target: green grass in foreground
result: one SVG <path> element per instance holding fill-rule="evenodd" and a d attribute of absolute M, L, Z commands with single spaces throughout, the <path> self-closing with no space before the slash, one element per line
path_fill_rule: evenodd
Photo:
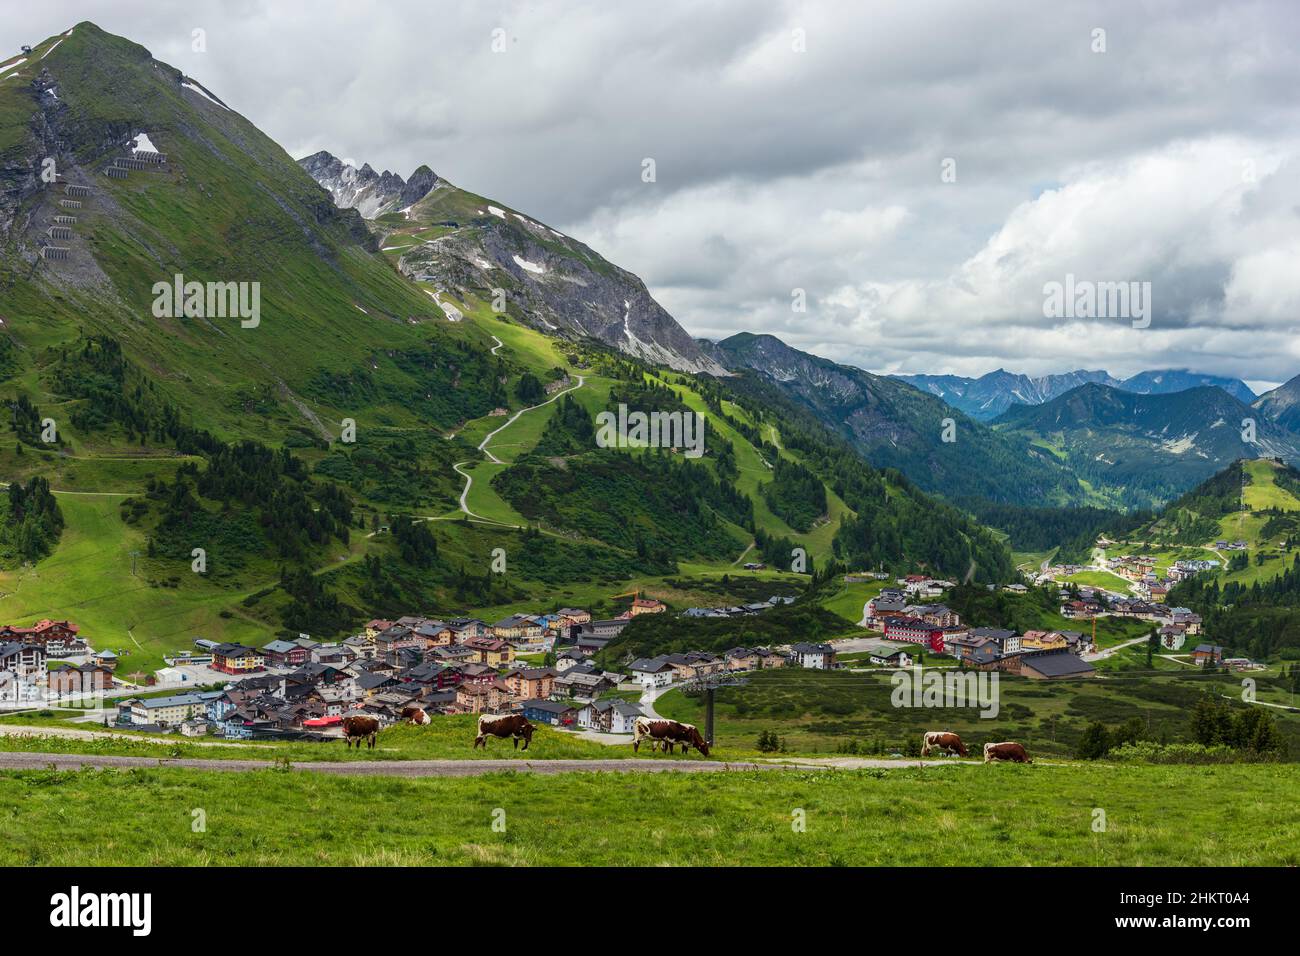
<path fill-rule="evenodd" d="M 269 770 L 254 775 L 169 769 L 121 771 L 28 771 L 0 773 L 0 816 L 7 820 L 0 865 L 963 865 L 1300 865 L 1300 810 L 1290 796 L 1300 784 L 1300 768 L 1280 765 L 1204 767 L 979 765 L 880 771 L 778 771 L 710 774 L 493 774 L 469 778 L 348 778 Z M 1106 810 L 1107 831 L 1093 832 L 1094 807 Z M 206 832 L 192 831 L 195 809 L 205 812 Z M 505 832 L 493 832 L 494 810 L 504 810 Z M 806 814 L 806 832 L 792 829 L 796 809 Z"/>

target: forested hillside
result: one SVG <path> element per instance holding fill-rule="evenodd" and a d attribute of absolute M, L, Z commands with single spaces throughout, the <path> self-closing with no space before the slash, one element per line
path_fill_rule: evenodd
<path fill-rule="evenodd" d="M 834 556 L 842 566 L 852 569 L 883 568 L 899 571 L 921 568 L 962 580 L 1007 581 L 1016 576 L 1007 547 L 986 529 L 957 508 L 924 495 L 902 472 L 865 467 L 860 453 L 807 409 L 795 403 L 776 386 L 751 375 L 722 380 L 718 388 L 757 419 L 775 423 L 783 447 L 798 455 L 805 469 L 819 477 L 855 514 L 843 521 L 834 538 Z"/>
<path fill-rule="evenodd" d="M 1227 656 L 1245 656 L 1255 659 L 1269 659 L 1279 655 L 1293 659 L 1300 658 L 1300 555 L 1279 575 L 1265 582 L 1257 581 L 1248 586 L 1234 581 L 1221 586 L 1216 577 L 1194 577 L 1181 583 L 1169 593 L 1169 601 L 1191 607 L 1203 616 L 1205 631 L 1232 653 Z"/>

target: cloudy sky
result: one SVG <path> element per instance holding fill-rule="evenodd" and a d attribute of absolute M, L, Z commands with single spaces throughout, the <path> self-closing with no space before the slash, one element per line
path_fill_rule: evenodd
<path fill-rule="evenodd" d="M 983 373 L 999 367 L 1035 374 L 1085 367 L 1119 374 L 1176 366 L 1274 384 L 1300 373 L 1300 55 L 1300 7 L 1288 0 L 1056 2 L 704 0 L 508 2 L 262 0 L 46 2 L 6 6 L 5 47 L 36 41 L 85 19 L 144 44 L 155 56 L 194 76 L 299 157 L 320 149 L 406 175 L 421 162 L 464 187 L 509 204 L 575 236 L 640 277 L 692 335 L 720 338 L 741 330 L 772 332 L 800 348 L 877 371 Z M 1078 282 L 1150 282 L 1151 320 L 1044 316 L 1044 284 Z M 643 182 L 644 160 L 654 160 L 655 182 Z M 805 291 L 806 312 L 791 307 L 796 289 Z"/>

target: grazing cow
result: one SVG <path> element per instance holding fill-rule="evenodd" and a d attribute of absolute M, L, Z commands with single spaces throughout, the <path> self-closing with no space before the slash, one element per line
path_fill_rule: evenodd
<path fill-rule="evenodd" d="M 968 751 L 958 734 L 950 732 L 926 732 L 923 737 L 923 746 L 921 750 L 921 757 L 927 756 L 935 749 L 941 753 L 955 753 L 963 757 L 968 756 Z"/>
<path fill-rule="evenodd" d="M 1032 759 L 1028 755 L 1023 745 L 1016 742 L 1002 742 L 985 744 L 983 750 L 985 763 L 1004 760 L 1022 763 L 1032 763 Z"/>
<path fill-rule="evenodd" d="M 366 715 L 357 714 L 343 717 L 342 724 L 346 744 L 349 750 L 354 739 L 360 750 L 363 740 L 367 742 L 368 748 L 373 749 L 376 743 L 377 735 L 380 728 L 380 722 L 377 717 Z"/>
<path fill-rule="evenodd" d="M 642 741 L 649 740 L 652 747 L 661 744 L 671 754 L 674 742 L 681 744 L 685 754 L 691 746 L 699 750 L 702 755 L 708 757 L 710 749 L 709 745 L 694 725 L 668 720 L 654 720 L 644 717 L 638 717 L 634 726 L 633 752 L 637 752 Z"/>
<path fill-rule="evenodd" d="M 519 749 L 520 738 L 524 740 L 523 750 L 527 751 L 536 727 L 521 715 L 509 715 L 503 716 L 481 715 L 478 724 L 478 733 L 474 741 L 474 749 L 481 745 L 486 751 L 486 739 L 488 735 L 500 738 L 513 737 L 514 749 Z"/>
<path fill-rule="evenodd" d="M 405 721 L 413 725 L 420 726 L 431 724 L 431 719 L 427 712 L 422 708 L 417 706 L 407 706 L 401 713 L 400 718 Z"/>

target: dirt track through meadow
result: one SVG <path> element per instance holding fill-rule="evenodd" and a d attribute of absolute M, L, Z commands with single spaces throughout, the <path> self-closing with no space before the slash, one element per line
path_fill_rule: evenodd
<path fill-rule="evenodd" d="M 920 766 L 957 765 L 958 761 L 929 762 L 855 759 L 821 763 L 808 762 L 788 763 L 726 762 L 686 758 L 681 760 L 652 759 L 576 759 L 530 760 L 522 759 L 343 761 L 299 761 L 288 765 L 291 770 L 349 776 L 462 777 L 507 771 L 526 773 L 553 774 L 583 772 L 680 773 L 881 768 L 901 769 Z M 102 755 L 10 752 L 0 754 L 0 770 L 104 768 L 108 769 L 173 768 L 231 772 L 245 772 L 271 769 L 285 766 L 269 760 L 135 757 Z"/>

